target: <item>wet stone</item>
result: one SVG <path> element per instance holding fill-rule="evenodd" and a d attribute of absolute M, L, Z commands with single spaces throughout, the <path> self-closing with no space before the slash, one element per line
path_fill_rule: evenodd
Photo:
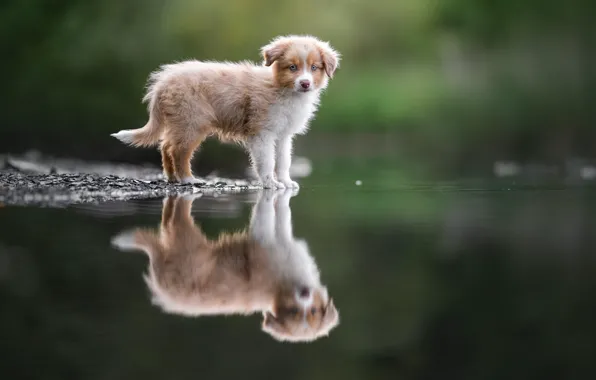
<path fill-rule="evenodd" d="M 218 192 L 255 190 L 260 188 L 257 182 L 251 181 L 235 180 L 220 178 L 210 178 L 195 184 L 173 184 L 164 180 L 129 178 L 112 175 L 72 174 L 53 174 L 24 173 L 11 169 L 0 170 L 0 204 L 28 206 L 26 205 L 63 207 L 70 204 L 83 203 L 94 203 L 107 201 L 152 198 L 161 197 L 171 193 L 202 192 L 214 191 Z"/>
<path fill-rule="evenodd" d="M 256 190 L 260 188 L 258 182 L 251 180 L 226 179 L 211 175 L 201 179 L 201 183 L 185 184 L 167 183 L 160 168 L 150 165 L 117 164 L 106 162 L 88 162 L 71 159 L 58 159 L 44 156 L 37 152 L 31 152 L 20 156 L 0 155 L 0 204 L 11 205 L 31 205 L 57 207 L 64 207 L 70 204 L 91 202 L 95 203 L 116 200 L 154 198 L 177 193 L 218 193 Z"/>

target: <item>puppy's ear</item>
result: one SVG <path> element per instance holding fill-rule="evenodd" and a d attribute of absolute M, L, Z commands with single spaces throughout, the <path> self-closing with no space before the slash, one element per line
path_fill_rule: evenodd
<path fill-rule="evenodd" d="M 284 328 L 283 326 L 274 315 L 269 312 L 265 312 L 263 315 L 262 330 L 277 338 L 283 334 Z"/>
<path fill-rule="evenodd" d="M 328 329 L 331 330 L 331 329 L 339 324 L 339 314 L 334 304 L 333 299 L 330 299 L 327 306 L 326 306 L 322 323 L 324 326 L 328 326 Z"/>
<path fill-rule="evenodd" d="M 264 59 L 264 66 L 270 66 L 283 55 L 288 46 L 287 42 L 279 40 L 274 40 L 269 44 L 261 48 L 261 52 Z"/>
<path fill-rule="evenodd" d="M 339 67 L 340 60 L 342 56 L 327 43 L 323 43 L 319 48 L 321 55 L 323 59 L 323 63 L 325 71 L 329 78 L 333 78 L 334 73 Z"/>

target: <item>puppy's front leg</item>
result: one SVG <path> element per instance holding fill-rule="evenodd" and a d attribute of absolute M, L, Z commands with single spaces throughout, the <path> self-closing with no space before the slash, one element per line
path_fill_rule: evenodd
<path fill-rule="evenodd" d="M 276 225 L 276 235 L 278 240 L 287 244 L 290 244 L 294 239 L 292 224 L 292 220 L 290 204 L 290 200 L 296 193 L 292 190 L 286 190 L 281 194 L 279 194 L 275 203 Z"/>
<path fill-rule="evenodd" d="M 288 188 L 298 189 L 299 187 L 298 183 L 292 180 L 289 173 L 291 165 L 292 149 L 292 143 L 293 135 L 288 135 L 290 136 L 285 136 L 279 139 L 276 145 L 276 173 L 278 181 L 284 184 L 285 187 Z"/>
<path fill-rule="evenodd" d="M 275 238 L 275 220 L 274 197 L 274 191 L 269 190 L 262 191 L 256 204 L 253 208 L 252 213 L 249 230 L 252 237 L 256 240 L 262 243 L 269 244 L 273 242 Z"/>
<path fill-rule="evenodd" d="M 257 173 L 262 184 L 265 189 L 283 189 L 284 185 L 280 182 L 276 180 L 274 173 L 275 165 L 275 139 L 269 132 L 263 132 L 249 140 L 248 146 L 251 157 L 251 162 L 256 173 Z"/>

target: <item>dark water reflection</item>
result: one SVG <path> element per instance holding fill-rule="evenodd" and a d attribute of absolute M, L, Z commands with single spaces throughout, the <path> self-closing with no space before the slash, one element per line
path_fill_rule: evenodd
<path fill-rule="evenodd" d="M 347 379 L 503 379 L 583 379 L 596 375 L 596 237 L 596 198 L 592 189 L 582 187 L 549 189 L 469 188 L 390 190 L 364 186 L 340 188 L 304 188 L 296 197 L 284 192 L 220 197 L 183 198 L 54 209 L 0 208 L 1 379 L 157 379 L 224 378 Z M 323 330 L 321 337 L 300 343 L 279 339 Z M 149 257 L 169 257 L 152 274 Z M 316 305 L 315 314 L 303 314 L 302 304 Z M 287 272 L 271 271 L 272 263 L 282 266 Z M 209 283 L 199 281 L 206 272 Z M 150 255 L 136 254 L 139 248 Z"/>
<path fill-rule="evenodd" d="M 319 271 L 305 241 L 296 239 L 293 234 L 291 220 L 290 199 L 293 191 L 281 192 L 262 191 L 253 209 L 250 224 L 246 231 L 236 232 L 224 232 L 215 239 L 209 239 L 193 219 L 191 212 L 194 195 L 168 197 L 164 201 L 161 224 L 158 229 L 139 228 L 120 233 L 112 239 L 113 245 L 124 251 L 144 251 L 150 258 L 148 273 L 143 276 L 151 294 L 153 304 L 161 308 L 163 312 L 187 316 L 230 315 L 248 315 L 259 313 L 263 315 L 262 329 L 279 341 L 301 342 L 313 341 L 328 334 L 339 322 L 337 311 L 327 289 L 321 282 Z"/>

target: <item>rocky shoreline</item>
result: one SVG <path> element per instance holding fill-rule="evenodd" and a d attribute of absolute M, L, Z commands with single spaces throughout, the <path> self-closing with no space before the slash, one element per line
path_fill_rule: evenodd
<path fill-rule="evenodd" d="M 221 193 L 238 192 L 261 189 L 256 180 L 237 180 L 218 177 L 214 175 L 203 178 L 201 183 L 191 185 L 173 184 L 166 181 L 158 168 L 147 166 L 121 165 L 105 163 L 88 163 L 71 160 L 51 160 L 32 157 L 6 157 L 0 157 L 0 205 L 51 207 L 64 207 L 73 204 L 156 198 L 175 193 L 179 194 L 190 193 Z"/>

